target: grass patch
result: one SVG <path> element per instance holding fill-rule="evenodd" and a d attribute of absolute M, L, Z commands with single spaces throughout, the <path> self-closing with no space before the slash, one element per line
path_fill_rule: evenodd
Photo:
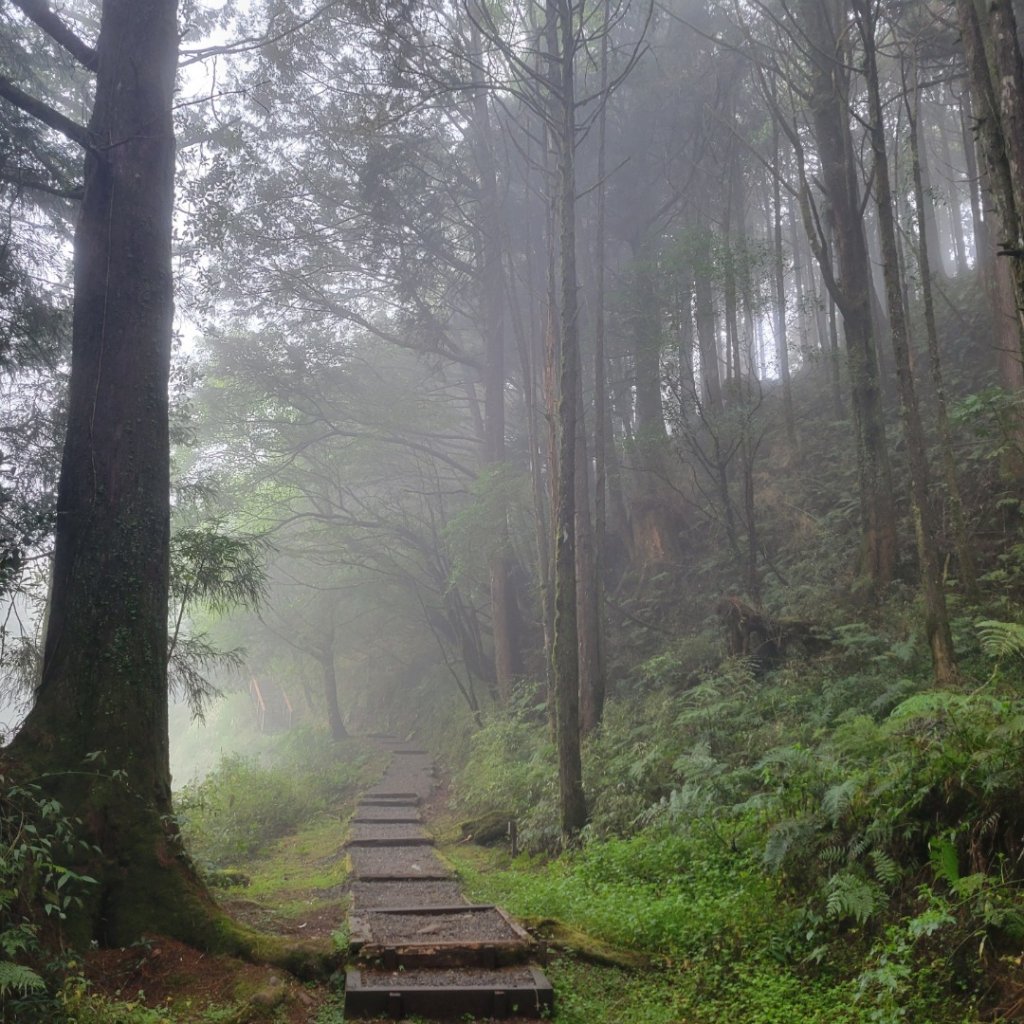
<path fill-rule="evenodd" d="M 379 775 L 387 758 L 380 750 L 356 739 L 333 743 L 327 735 L 299 729 L 283 738 L 276 751 L 265 760 L 228 754 L 204 781 L 188 785 L 177 795 L 176 807 L 182 832 L 190 852 L 200 865 L 224 868 L 255 858 L 275 840 L 291 835 L 306 824 L 328 814 L 350 813 L 353 797 Z"/>
<path fill-rule="evenodd" d="M 888 1024 L 912 1020 L 920 1024 L 966 1024 L 979 1018 L 971 1009 L 927 975 L 900 988 L 897 1000 L 863 985 L 860 974 L 872 940 L 854 929 L 817 958 L 808 957 L 807 923 L 798 905 L 788 901 L 779 883 L 765 873 L 754 852 L 727 848 L 713 838 L 653 829 L 626 839 L 593 842 L 582 850 L 553 860 L 523 856 L 511 861 L 506 853 L 465 846 L 447 848 L 472 898 L 498 903 L 523 918 L 552 918 L 585 934 L 564 939 L 565 951 L 553 960 L 549 974 L 558 994 L 555 1020 L 564 1024 L 610 1024 L 626 1020 L 634 1024 L 730 1024 L 739 1019 L 749 1024 Z M 651 957 L 652 967 L 630 970 L 587 962 L 589 938 Z"/>
<path fill-rule="evenodd" d="M 287 894 L 295 891 L 326 890 L 345 884 L 348 874 L 347 857 L 343 847 L 348 827 L 342 815 L 324 815 L 304 825 L 294 834 L 272 841 L 256 856 L 243 863 L 250 881 L 246 888 L 234 887 L 232 891 L 246 893 L 249 897 L 273 900 L 287 898 Z"/>

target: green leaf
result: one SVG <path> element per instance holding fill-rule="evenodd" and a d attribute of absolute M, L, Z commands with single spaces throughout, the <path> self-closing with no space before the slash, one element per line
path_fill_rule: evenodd
<path fill-rule="evenodd" d="M 0 997 L 15 993 L 23 996 L 33 992 L 45 991 L 45 983 L 39 974 L 27 967 L 7 961 L 0 960 Z"/>
<path fill-rule="evenodd" d="M 952 886 L 956 886 L 961 877 L 959 866 L 959 858 L 955 846 L 948 838 L 935 838 L 929 844 L 929 860 L 937 876 Z"/>

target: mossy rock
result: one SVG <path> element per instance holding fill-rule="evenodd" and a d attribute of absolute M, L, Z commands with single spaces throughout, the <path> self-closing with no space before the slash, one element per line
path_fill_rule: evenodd
<path fill-rule="evenodd" d="M 204 872 L 203 878 L 207 885 L 213 888 L 250 887 L 251 877 L 238 869 L 217 869 Z"/>
<path fill-rule="evenodd" d="M 519 919 L 527 928 L 554 948 L 571 952 L 580 959 L 603 966 L 615 967 L 628 970 L 642 970 L 652 967 L 650 959 L 642 954 L 615 947 L 553 918 L 541 917 L 526 917 Z"/>
<path fill-rule="evenodd" d="M 460 832 L 463 839 L 484 846 L 493 845 L 508 840 L 508 824 L 515 817 L 507 812 L 493 811 L 459 823 Z"/>
<path fill-rule="evenodd" d="M 267 983 L 247 998 L 229 1018 L 229 1024 L 251 1024 L 278 1019 L 277 1010 L 290 998 L 287 986 L 281 978 L 272 976 Z"/>

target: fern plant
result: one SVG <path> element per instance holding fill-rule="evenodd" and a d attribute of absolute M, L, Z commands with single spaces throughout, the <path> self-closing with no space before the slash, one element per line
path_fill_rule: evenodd
<path fill-rule="evenodd" d="M 1024 624 L 986 619 L 975 623 L 983 652 L 998 662 L 1010 659 L 1024 657 Z"/>
<path fill-rule="evenodd" d="M 63 920 L 72 908 L 81 904 L 83 892 L 95 882 L 88 876 L 69 869 L 64 860 L 86 860 L 93 849 L 76 836 L 76 822 L 67 816 L 58 801 L 45 796 L 37 785 L 13 780 L 0 766 L 0 1017 L 26 1020 L 53 1020 L 53 995 L 46 979 L 48 956 L 39 938 L 41 918 Z"/>
<path fill-rule="evenodd" d="M 46 984 L 41 975 L 34 970 L 24 965 L 0 959 L 0 1006 L 11 996 L 26 996 L 32 993 L 43 992 L 46 988 Z"/>

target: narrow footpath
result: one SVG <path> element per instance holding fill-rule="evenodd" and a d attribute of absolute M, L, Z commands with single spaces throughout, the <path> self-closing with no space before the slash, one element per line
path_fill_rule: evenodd
<path fill-rule="evenodd" d="M 542 971 L 531 962 L 541 951 L 530 935 L 497 906 L 468 903 L 455 879 L 434 850 L 434 839 L 424 827 L 419 807 L 434 788 L 434 766 L 428 752 L 394 740 L 382 739 L 393 755 L 381 781 L 365 793 L 354 814 L 348 847 L 353 869 L 349 920 L 351 966 L 346 973 L 345 1016 L 350 1017 L 392 1017 L 460 1018 L 467 1016 L 498 1018 L 551 1016 L 554 992 Z"/>

